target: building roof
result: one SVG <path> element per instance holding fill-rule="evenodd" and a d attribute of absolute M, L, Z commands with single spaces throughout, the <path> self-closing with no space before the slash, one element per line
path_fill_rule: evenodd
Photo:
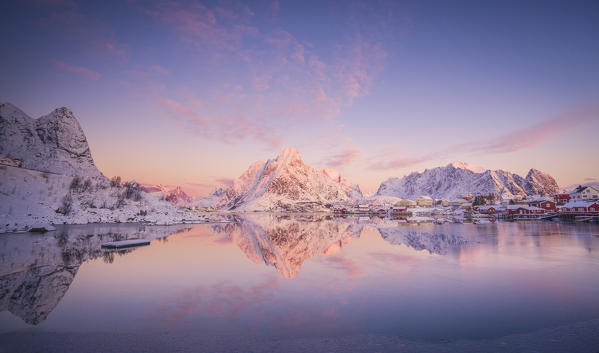
<path fill-rule="evenodd" d="M 577 200 L 579 201 L 571 201 L 561 206 L 561 208 L 565 208 L 582 207 L 588 207 L 594 204 L 595 203 L 597 203 L 597 201 Z"/>
<path fill-rule="evenodd" d="M 570 193 L 570 194 L 574 194 L 583 192 L 585 190 L 590 188 L 591 189 L 596 190 L 594 191 L 599 191 L 595 188 L 591 186 L 583 186 L 579 185 L 578 187 L 571 192 Z"/>
<path fill-rule="evenodd" d="M 538 210 L 544 211 L 544 209 L 532 206 L 524 205 L 508 205 L 507 208 L 509 210 L 513 210 L 522 209 L 529 210 L 533 211 Z"/>
<path fill-rule="evenodd" d="M 546 197 L 541 197 L 537 199 L 529 202 L 534 203 L 539 203 L 548 201 L 553 202 L 554 202 L 552 198 Z"/>

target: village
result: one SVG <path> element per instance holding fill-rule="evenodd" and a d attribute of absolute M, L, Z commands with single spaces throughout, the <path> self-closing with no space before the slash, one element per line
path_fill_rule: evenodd
<path fill-rule="evenodd" d="M 428 196 L 421 196 L 414 200 L 391 198 L 376 198 L 364 200 L 353 204 L 339 204 L 333 205 L 332 209 L 335 214 L 340 216 L 351 215 L 388 217 L 409 222 L 423 222 L 430 221 L 438 223 L 453 222 L 472 222 L 476 223 L 493 222 L 499 219 L 508 221 L 531 220 L 555 220 L 585 222 L 599 222 L 599 190 L 591 186 L 580 186 L 569 193 L 562 193 L 549 196 L 534 195 L 523 198 L 503 198 L 499 200 L 493 195 L 477 195 L 467 194 L 457 200 L 435 199 Z"/>

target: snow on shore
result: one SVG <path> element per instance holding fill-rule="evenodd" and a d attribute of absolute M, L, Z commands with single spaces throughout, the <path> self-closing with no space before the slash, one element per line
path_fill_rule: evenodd
<path fill-rule="evenodd" d="M 101 176 L 78 177 L 51 173 L 0 165 L 0 233 L 27 230 L 33 226 L 43 224 L 64 224 L 144 222 L 163 225 L 178 223 L 191 223 L 208 221 L 206 217 L 188 209 L 179 207 L 161 199 L 159 195 L 154 195 L 138 190 L 135 186 L 111 185 L 110 181 Z M 79 180 L 73 185 L 75 179 Z"/>

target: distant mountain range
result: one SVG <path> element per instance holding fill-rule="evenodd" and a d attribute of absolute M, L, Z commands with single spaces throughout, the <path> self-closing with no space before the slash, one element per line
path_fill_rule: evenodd
<path fill-rule="evenodd" d="M 178 206 L 186 207 L 195 206 L 206 209 L 249 211 L 259 210 L 263 211 L 290 210 L 300 211 L 325 209 L 327 204 L 356 201 L 364 198 L 358 186 L 341 177 L 337 171 L 330 169 L 318 170 L 304 163 L 296 149 L 288 147 L 273 159 L 254 163 L 226 189 L 219 188 L 199 199 L 194 199 L 184 192 L 181 187 L 165 187 L 161 185 L 143 185 L 143 190 Z M 72 112 L 66 108 L 60 108 L 47 115 L 34 120 L 10 103 L 2 103 L 0 107 L 0 157 L 9 162 L 19 163 L 23 168 L 60 175 L 100 178 L 98 185 L 106 183 L 105 178 L 95 165 L 85 135 Z M 532 168 L 525 177 L 503 170 L 487 170 L 462 162 L 455 162 L 446 166 L 429 169 L 422 172 L 415 172 L 401 178 L 391 178 L 380 184 L 376 196 L 390 196 L 400 198 L 415 199 L 421 196 L 451 199 L 460 198 L 466 194 L 493 195 L 504 198 L 521 197 L 534 194 L 550 195 L 561 191 L 551 175 Z"/>
<path fill-rule="evenodd" d="M 160 195 L 167 201 L 178 206 L 184 207 L 188 207 L 193 206 L 194 198 L 185 193 L 183 189 L 179 186 L 170 187 L 159 184 L 151 185 L 153 184 L 142 184 L 141 186 L 143 190 L 149 193 L 156 193 Z"/>
<path fill-rule="evenodd" d="M 435 198 L 455 199 L 469 193 L 476 195 L 486 195 L 493 194 L 499 197 L 512 198 L 516 196 L 539 195 L 551 195 L 559 192 L 560 188 L 553 177 L 546 173 L 532 168 L 524 178 L 516 174 L 502 170 L 486 170 L 461 162 L 455 162 L 443 167 L 428 169 L 422 172 L 414 172 L 402 178 L 391 178 L 381 183 L 376 195 L 413 199 L 423 195 Z"/>

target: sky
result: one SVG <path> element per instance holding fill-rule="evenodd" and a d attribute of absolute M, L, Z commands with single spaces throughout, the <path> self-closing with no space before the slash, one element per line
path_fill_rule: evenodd
<path fill-rule="evenodd" d="M 460 160 L 489 169 L 502 169 L 525 175 L 531 167 L 550 173 L 561 186 L 599 180 L 599 165 L 596 145 L 599 127 L 599 2 L 589 1 L 217 1 L 117 1 L 25 0 L 4 2 L 0 17 L 0 101 L 14 104 L 35 119 L 65 105 L 73 111 L 86 134 L 96 165 L 106 175 L 147 183 L 178 185 L 197 196 L 229 183 L 255 161 L 273 158 L 286 147 L 297 147 L 304 161 L 315 168 L 333 168 L 368 192 L 376 191 L 381 181 Z"/>

